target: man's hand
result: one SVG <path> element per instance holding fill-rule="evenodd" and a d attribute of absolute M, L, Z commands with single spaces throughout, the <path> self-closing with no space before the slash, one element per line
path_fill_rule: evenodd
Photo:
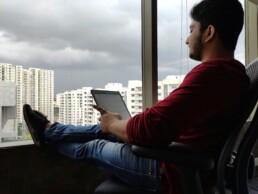
<path fill-rule="evenodd" d="M 122 118 L 119 114 L 110 112 L 106 110 L 101 107 L 96 105 L 92 105 L 93 107 L 94 108 L 100 112 L 101 116 L 99 119 L 100 123 L 100 125 L 102 132 L 106 133 L 110 133 L 110 130 L 109 129 L 113 122 L 118 121 L 116 120 L 121 120 Z"/>
<path fill-rule="evenodd" d="M 96 105 L 92 105 L 93 109 L 94 108 L 100 112 L 101 116 L 99 119 L 102 132 L 106 133 L 110 133 L 114 135 L 120 139 L 126 142 L 128 142 L 128 138 L 126 130 L 126 128 L 128 120 L 122 120 L 122 118 L 119 114 L 115 113 L 112 113 L 106 110 L 101 107 Z"/>

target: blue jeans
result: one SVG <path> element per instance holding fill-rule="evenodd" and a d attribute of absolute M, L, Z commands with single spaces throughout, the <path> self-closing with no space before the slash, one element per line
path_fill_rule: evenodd
<path fill-rule="evenodd" d="M 49 129 L 45 130 L 44 136 L 47 143 L 55 148 L 60 153 L 70 158 L 83 161 L 94 165 L 103 170 L 116 176 L 125 182 L 136 187 L 149 190 L 161 190 L 161 175 L 160 162 L 154 160 L 135 156 L 132 152 L 131 145 L 121 141 L 117 138 L 109 134 L 103 133 L 100 129 L 99 125 L 85 126 L 64 125 L 59 123 L 54 123 Z"/>

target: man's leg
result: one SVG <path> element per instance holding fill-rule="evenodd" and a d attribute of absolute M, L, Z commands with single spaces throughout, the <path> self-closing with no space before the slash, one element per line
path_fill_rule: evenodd
<path fill-rule="evenodd" d="M 99 125 L 85 126 L 64 125 L 59 123 L 54 123 L 49 129 L 45 130 L 44 136 L 46 142 L 60 153 L 70 158 L 92 164 L 99 168 L 116 176 L 125 182 L 133 186 L 150 190 L 160 190 L 160 186 L 161 178 L 159 161 L 137 157 L 132 153 L 130 144 L 125 144 L 115 137 L 101 132 Z"/>
<path fill-rule="evenodd" d="M 116 176 L 120 179 L 132 186 L 144 189 L 151 190 L 160 190 L 161 186 L 161 179 L 160 164 L 155 160 L 148 159 L 135 156 L 132 152 L 130 144 L 110 142 L 110 141 L 101 139 L 97 139 L 84 143 L 67 143 L 49 144 L 61 154 L 73 159 L 82 161 L 95 166 L 103 170 Z"/>
<path fill-rule="evenodd" d="M 99 125 L 78 126 L 70 125 L 65 125 L 55 122 L 57 123 L 52 124 L 51 127 L 45 130 L 44 133 L 45 140 L 50 143 L 79 143 L 83 143 L 96 139 L 103 139 L 115 142 L 123 142 L 114 136 L 106 133 L 102 133 L 102 132 Z"/>
<path fill-rule="evenodd" d="M 117 138 L 114 137 L 107 134 L 102 133 L 98 125 L 82 127 L 69 125 L 62 125 L 58 123 L 52 124 L 47 120 L 45 116 L 38 112 L 33 111 L 29 105 L 25 105 L 23 110 L 24 112 L 24 118 L 33 137 L 34 142 L 38 142 L 39 147 L 46 141 L 48 145 L 52 145 L 57 151 L 66 156 L 74 159 L 83 161 L 94 165 L 106 171 L 115 175 L 127 183 L 137 187 L 153 190 L 159 190 L 160 186 L 160 166 L 157 161 L 149 159 L 137 157 L 131 152 L 131 144 L 119 143 Z M 80 142 L 87 141 L 83 143 L 69 143 L 76 141 Z M 97 138 L 105 138 L 103 139 L 95 139 Z"/>
<path fill-rule="evenodd" d="M 102 133 L 99 125 L 83 126 L 64 125 L 57 123 L 51 124 L 47 117 L 40 112 L 31 109 L 30 105 L 25 104 L 23 108 L 23 112 L 25 121 L 31 134 L 31 135 L 34 142 L 38 147 L 46 143 L 45 136 L 47 137 L 49 142 L 55 143 L 62 142 L 62 143 L 69 142 L 69 143 L 74 142 L 78 143 L 83 142 L 89 141 L 95 139 L 105 139 L 116 142 L 120 140 L 115 137 L 111 135 Z"/>

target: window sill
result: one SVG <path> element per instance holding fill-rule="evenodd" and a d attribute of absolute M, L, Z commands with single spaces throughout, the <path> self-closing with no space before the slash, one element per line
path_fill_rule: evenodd
<path fill-rule="evenodd" d="M 2 142 L 0 144 L 0 149 L 3 148 L 17 147 L 20 146 L 32 145 L 34 144 L 32 140 L 21 140 L 23 141 L 18 141 Z"/>

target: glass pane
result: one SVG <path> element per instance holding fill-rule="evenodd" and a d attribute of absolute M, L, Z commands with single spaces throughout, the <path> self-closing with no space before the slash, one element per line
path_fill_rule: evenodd
<path fill-rule="evenodd" d="M 113 90 L 120 90 L 125 97 L 129 80 L 141 80 L 141 0 L 114 0 L 110 1 L 94 0 L 65 1 L 61 0 L 50 1 L 40 0 L 36 1 L 30 0 L 2 0 L 0 4 L 1 17 L 0 22 L 0 59 L 1 91 L 0 102 L 0 142 L 6 142 L 20 140 L 29 140 L 30 136 L 24 124 L 22 113 L 22 105 L 27 102 L 35 109 L 42 111 L 52 121 L 59 120 L 61 113 L 63 118 L 70 116 L 71 124 L 87 124 L 93 113 L 88 103 L 92 103 L 92 98 L 88 94 L 90 88 L 103 88 Z M 62 106 L 59 111 L 61 97 L 70 100 L 69 104 L 64 104 L 68 107 Z M 55 101 L 56 93 L 59 101 Z"/>

